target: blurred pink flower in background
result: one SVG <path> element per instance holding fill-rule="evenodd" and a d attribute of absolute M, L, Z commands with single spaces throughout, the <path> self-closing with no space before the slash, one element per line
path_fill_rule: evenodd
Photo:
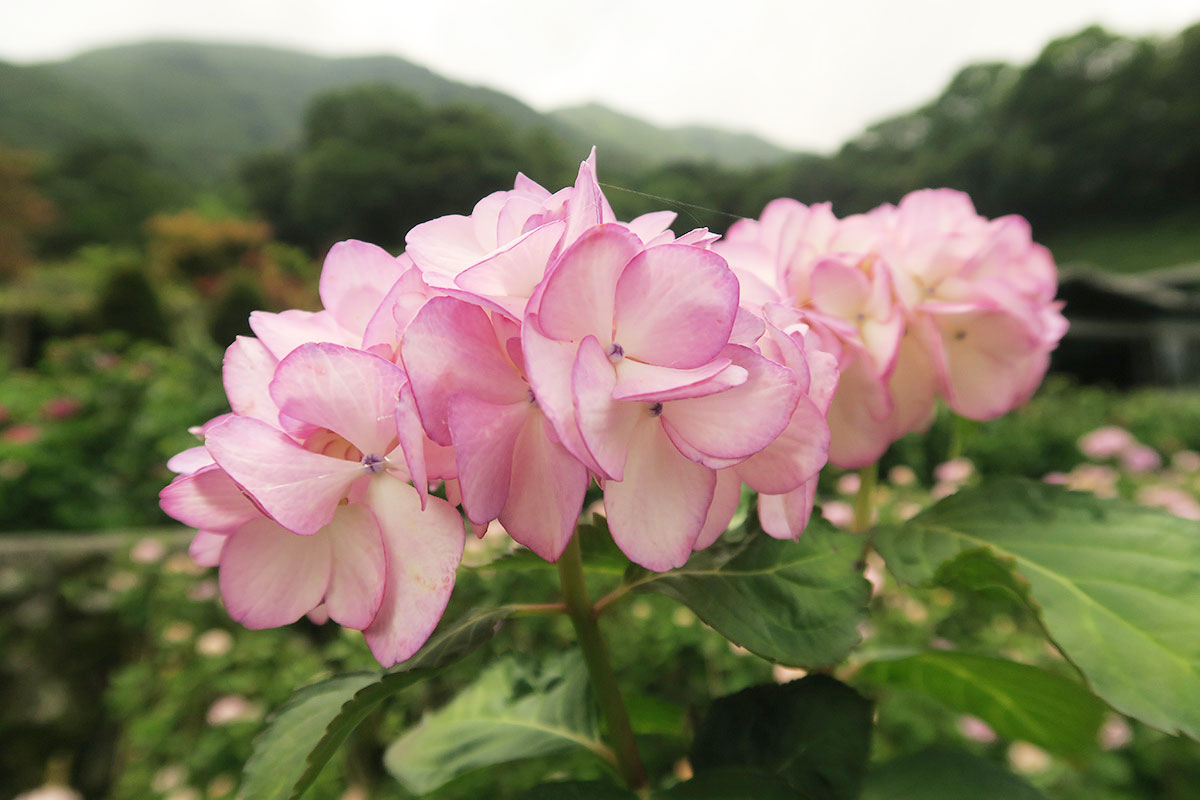
<path fill-rule="evenodd" d="M 997 736 L 993 729 L 985 722 L 974 716 L 965 715 L 959 718 L 957 725 L 959 732 L 968 740 L 984 744 L 990 744 L 997 741 Z"/>
<path fill-rule="evenodd" d="M 53 421 L 67 419 L 77 414 L 82 408 L 81 403 L 74 398 L 67 396 L 59 396 L 48 400 L 41 406 L 40 413 L 43 418 Z"/>
<path fill-rule="evenodd" d="M 953 484 L 962 484 L 969 480 L 975 473 L 974 464 L 968 459 L 964 457 L 959 457 L 940 464 L 934 470 L 934 476 L 937 481 Z"/>
<path fill-rule="evenodd" d="M 40 440 L 43 435 L 43 431 L 41 427 L 36 425 L 25 423 L 19 423 L 11 426 L 0 434 L 0 441 L 10 444 L 19 445 L 25 445 L 32 444 Z"/>
<path fill-rule="evenodd" d="M 1138 443 L 1130 432 L 1117 426 L 1106 426 L 1091 431 L 1079 439 L 1078 446 L 1081 452 L 1087 457 L 1094 460 L 1103 460 L 1117 457 Z"/>
<path fill-rule="evenodd" d="M 1144 445 L 1136 444 L 1125 449 L 1120 455 L 1121 466 L 1126 470 L 1132 473 L 1146 473 L 1159 469 L 1162 465 L 1162 460 L 1159 454 L 1154 449 Z"/>

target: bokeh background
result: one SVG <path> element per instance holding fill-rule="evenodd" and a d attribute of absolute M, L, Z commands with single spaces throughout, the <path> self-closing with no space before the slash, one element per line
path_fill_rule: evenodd
<path fill-rule="evenodd" d="M 928 185 L 967 190 L 985 215 L 1024 214 L 1058 260 L 1071 328 L 1042 391 L 1025 409 L 981 426 L 941 416 L 928 435 L 903 439 L 885 456 L 880 514 L 897 518 L 986 474 L 1019 474 L 1200 516 L 1200 23 L 1194 3 L 1010 3 L 983 10 L 960 3 L 845 3 L 820 12 L 798 3 L 608 5 L 585 10 L 558 3 L 258 3 L 54 3 L 0 7 L 0 722 L 0 798 L 58 784 L 65 798 L 235 798 L 239 771 L 266 712 L 315 676 L 371 664 L 359 638 L 304 623 L 283 631 L 244 633 L 223 616 L 212 574 L 189 564 L 185 536 L 156 507 L 168 456 L 194 442 L 185 429 L 223 411 L 220 356 L 254 309 L 314 308 L 321 257 L 331 243 L 353 236 L 400 252 L 409 227 L 440 214 L 463 212 L 522 171 L 552 189 L 567 184 L 593 144 L 607 195 L 622 218 L 665 207 L 678 211 L 677 231 L 705 225 L 719 232 L 778 196 L 833 203 L 838 214 L 860 212 Z M 913 696 L 891 695 L 874 747 L 879 758 L 953 740 L 1019 770 L 1055 798 L 1192 798 L 1200 781 L 1200 748 L 1113 716 L 1087 763 L 1066 763 Z M 647 758 L 686 773 L 686 734 L 706 696 L 789 675 L 732 650 L 685 611 L 651 599 L 634 602 L 614 656 L 650 738 Z M 867 641 L 880 647 L 924 644 L 929 629 L 956 646 L 986 647 L 1034 664 L 1048 658 L 1031 620 L 941 591 L 903 601 L 875 564 L 877 615 Z M 372 722 L 313 792 L 319 798 L 403 797 L 377 766 L 383 741 L 449 694 L 454 672 Z M 515 578 L 465 569 L 456 604 L 505 599 Z M 441 798 L 510 797 L 526 779 L 514 768 L 499 788 L 465 781 L 439 792 Z M 854 479 L 828 474 L 821 490 L 826 516 L 843 522 Z M 537 621 L 507 647 L 567 640 L 557 621 Z M 505 543 L 489 536 L 469 558 L 482 565 Z"/>

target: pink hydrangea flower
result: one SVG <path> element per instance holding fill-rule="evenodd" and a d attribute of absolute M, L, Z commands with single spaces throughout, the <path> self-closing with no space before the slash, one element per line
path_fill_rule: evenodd
<path fill-rule="evenodd" d="M 830 340 L 825 349 L 838 354 L 841 379 L 828 415 L 832 436 L 829 459 L 840 467 L 855 468 L 874 462 L 894 439 L 927 426 L 938 394 L 955 412 L 974 419 L 993 419 L 1025 401 L 1037 387 L 1048 365 L 1049 355 L 1066 329 L 1057 303 L 1055 266 L 1047 251 L 1031 241 L 1028 224 L 1017 216 L 988 220 L 978 215 L 966 195 L 948 190 L 925 190 L 907 195 L 897 207 L 882 206 L 867 214 L 837 219 L 827 204 L 808 207 L 791 200 L 772 200 L 758 220 L 738 221 L 714 248 L 728 259 L 740 279 L 745 299 L 760 305 L 782 302 L 799 308 L 821 325 Z"/>

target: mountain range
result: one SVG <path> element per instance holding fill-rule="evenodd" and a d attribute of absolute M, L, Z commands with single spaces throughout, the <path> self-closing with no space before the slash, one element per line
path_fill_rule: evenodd
<path fill-rule="evenodd" d="M 492 89 L 451 80 L 398 56 L 332 58 L 272 47 L 175 41 L 156 41 L 93 50 L 66 60 L 21 66 L 0 62 L 0 142 L 17 147 L 50 151 L 86 137 L 131 135 L 145 142 L 169 164 L 196 177 L 226 175 L 243 157 L 259 151 L 289 146 L 300 136 L 306 107 L 316 95 L 329 90 L 363 83 L 382 83 L 405 89 L 431 104 L 465 104 L 487 108 L 520 129 L 544 128 L 553 131 L 569 146 L 581 150 L 596 144 L 610 158 L 630 166 L 647 167 L 672 161 L 705 161 L 738 168 L 786 159 L 791 152 L 756 136 L 703 126 L 664 128 L 594 103 L 542 114 L 514 97 Z"/>

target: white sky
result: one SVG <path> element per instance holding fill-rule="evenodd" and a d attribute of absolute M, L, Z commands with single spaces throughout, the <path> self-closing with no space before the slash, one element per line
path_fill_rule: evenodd
<path fill-rule="evenodd" d="M 830 150 L 871 122 L 932 98 L 961 65 L 980 60 L 1029 61 L 1048 40 L 1096 21 L 1122 33 L 1173 33 L 1200 19 L 1200 0 L 727 0 L 592 0 L 420 0 L 0 0 L 0 59 L 25 62 L 62 58 L 96 46 L 156 38 L 178 38 L 266 43 L 333 55 L 396 53 L 447 76 L 504 90 L 543 110 L 595 100 L 660 124 L 699 122 L 754 132 L 792 148 Z"/>

